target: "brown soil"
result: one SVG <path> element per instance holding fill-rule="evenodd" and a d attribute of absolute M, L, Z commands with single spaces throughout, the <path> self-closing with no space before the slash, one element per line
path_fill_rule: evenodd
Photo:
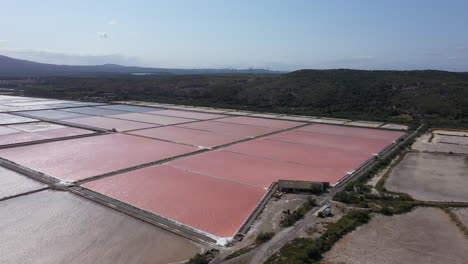
<path fill-rule="evenodd" d="M 403 215 L 388 216 L 376 215 L 370 223 L 349 234 L 339 241 L 325 256 L 323 263 L 332 264 L 344 263 L 349 264 L 404 264 L 409 263 L 416 264 L 441 263 L 464 264 L 468 258 L 468 241 L 444 211 L 434 208 L 418 208 L 411 212 Z"/>

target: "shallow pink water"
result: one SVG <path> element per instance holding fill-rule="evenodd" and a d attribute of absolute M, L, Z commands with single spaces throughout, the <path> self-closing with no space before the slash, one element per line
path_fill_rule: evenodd
<path fill-rule="evenodd" d="M 328 168 L 348 172 L 353 170 L 373 156 L 369 154 L 363 154 L 315 146 L 278 141 L 268 140 L 263 140 L 259 139 L 230 146 L 224 149 L 224 150 L 257 156 L 279 160 L 304 164 L 322 168 Z"/>
<path fill-rule="evenodd" d="M 154 166 L 86 183 L 84 187 L 148 211 L 220 237 L 233 237 L 255 208 L 267 191 L 261 189 L 219 179 L 186 171 L 163 165 L 164 166 Z"/>
<path fill-rule="evenodd" d="M 335 183 L 345 175 L 345 172 L 327 169 L 322 169 L 309 166 L 279 161 L 225 151 L 212 151 L 168 162 L 167 164 L 175 167 L 184 169 L 237 182 L 264 188 L 268 188 L 273 183 L 280 179 L 287 180 L 295 180 L 314 181 Z"/>
<path fill-rule="evenodd" d="M 372 154 L 378 153 L 393 142 L 393 140 L 371 139 L 352 137 L 348 137 L 336 135 L 332 135 L 317 133 L 306 132 L 295 130 L 284 132 L 270 136 L 267 140 L 273 140 L 296 143 L 312 145 L 357 152 L 357 153 Z"/>
<path fill-rule="evenodd" d="M 321 124 L 314 124 L 309 126 L 304 127 L 297 129 L 300 131 L 320 133 L 345 136 L 354 137 L 358 137 L 376 139 L 396 140 L 406 133 L 398 131 L 393 131 L 378 129 L 361 128 L 345 126 L 340 126 Z"/>
<path fill-rule="evenodd" d="M 38 121 L 35 119 L 19 116 L 17 116 L 10 114 L 4 113 L 0 113 L 0 124 L 13 124 L 18 123 L 27 122 Z"/>
<path fill-rule="evenodd" d="M 21 132 L 20 131 L 12 128 L 10 128 L 6 126 L 0 126 L 0 136 L 12 134 L 17 133 Z"/>
<path fill-rule="evenodd" d="M 109 118 L 96 116 L 96 117 L 79 118 L 67 120 L 67 122 L 78 124 L 110 130 L 115 128 L 118 131 L 126 131 L 130 130 L 148 128 L 157 126 L 157 125 L 126 120 Z"/>
<path fill-rule="evenodd" d="M 71 127 L 67 127 L 63 128 L 53 129 L 50 130 L 33 132 L 37 134 L 44 136 L 48 138 L 56 138 L 73 136 L 90 134 L 94 133 L 93 131 L 82 129 Z"/>
<path fill-rule="evenodd" d="M 0 150 L 0 157 L 1 157 L 54 177 L 65 180 L 74 181 L 139 165 L 195 151 L 198 148 L 188 146 L 123 134 L 111 134 L 106 135 L 66 140 Z"/>
<path fill-rule="evenodd" d="M 209 131 L 222 134 L 230 135 L 234 135 L 248 137 L 253 137 L 262 135 L 274 132 L 280 130 L 276 128 L 262 127 L 257 126 L 227 123 L 211 121 L 201 121 L 203 122 L 198 122 L 186 124 L 177 125 L 178 127 L 182 127 L 202 130 Z"/>
<path fill-rule="evenodd" d="M 262 118 L 246 117 L 240 116 L 242 117 L 231 117 L 218 120 L 216 121 L 227 123 L 231 123 L 249 125 L 266 127 L 282 129 L 293 128 L 291 127 L 299 126 L 304 124 L 306 123 L 290 121 L 278 120 L 268 119 Z"/>
<path fill-rule="evenodd" d="M 187 118 L 191 119 L 204 120 L 218 118 L 226 117 L 228 116 L 218 114 L 214 114 L 197 112 L 188 111 L 170 110 L 158 110 L 160 111 L 145 112 L 148 114 L 152 114 L 159 115 L 176 117 Z"/>
<path fill-rule="evenodd" d="M 0 135 L 0 145 L 4 145 L 31 142 L 41 140 L 51 139 L 65 137 L 81 135 L 90 134 L 94 132 L 82 129 L 67 127 L 65 128 L 61 128 L 44 131 L 30 132 L 31 133 L 25 132 L 21 132 L 13 134 L 4 135 Z"/>
<path fill-rule="evenodd" d="M 150 123 L 154 124 L 167 125 L 196 121 L 197 120 L 183 118 L 164 116 L 148 114 L 140 113 L 130 113 L 128 114 L 122 114 L 109 116 L 109 118 L 114 118 L 134 121 Z"/>
<path fill-rule="evenodd" d="M 135 131 L 129 134 L 138 135 L 154 138 L 171 141 L 177 143 L 181 143 L 205 147 L 213 147 L 230 143 L 244 139 L 244 137 L 229 135 L 218 134 L 216 133 L 179 127 L 164 127 L 147 129 Z"/>

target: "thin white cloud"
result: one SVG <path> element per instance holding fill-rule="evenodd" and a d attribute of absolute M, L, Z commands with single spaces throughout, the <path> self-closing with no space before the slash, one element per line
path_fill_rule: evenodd
<path fill-rule="evenodd" d="M 118 21 L 116 19 L 112 19 L 108 21 L 108 25 L 114 25 L 118 24 Z"/>
<path fill-rule="evenodd" d="M 0 45 L 5 44 L 9 43 L 8 42 L 8 40 L 4 40 L 0 39 Z"/>
<path fill-rule="evenodd" d="M 107 39 L 109 36 L 109 34 L 105 32 L 99 32 L 98 34 L 99 38 L 103 39 Z"/>

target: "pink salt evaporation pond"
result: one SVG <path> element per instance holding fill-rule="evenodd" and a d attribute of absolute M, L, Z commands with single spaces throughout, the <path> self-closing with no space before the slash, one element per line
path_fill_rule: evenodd
<path fill-rule="evenodd" d="M 94 133 L 93 131 L 82 129 L 52 124 L 44 122 L 39 122 L 35 123 L 32 123 L 15 125 L 9 126 L 17 131 L 17 133 L 3 135 L 0 135 L 0 145 L 5 145 L 31 142 L 50 139 L 55 139 L 74 136 L 85 135 Z"/>
<path fill-rule="evenodd" d="M 90 117 L 65 120 L 69 123 L 93 127 L 110 130 L 115 129 L 118 131 L 124 131 L 140 129 L 148 128 L 157 126 L 159 125 L 145 123 L 126 120 L 109 118 L 105 117 L 96 116 L 94 117 Z"/>
<path fill-rule="evenodd" d="M 279 129 L 275 128 L 246 125 L 239 124 L 218 122 L 212 121 L 201 121 L 203 122 L 198 122 L 176 125 L 179 127 L 189 128 L 207 131 L 213 132 L 221 134 L 241 136 L 248 137 L 253 137 L 271 133 L 278 131 Z"/>
<path fill-rule="evenodd" d="M 368 138 L 373 139 L 396 140 L 405 134 L 405 133 L 397 131 L 392 131 L 380 129 L 359 128 L 355 127 L 343 126 L 330 125 L 322 124 L 315 124 L 303 127 L 298 129 L 299 131 L 319 133 L 344 136 L 355 137 Z"/>
<path fill-rule="evenodd" d="M 160 110 L 158 111 L 146 112 L 147 114 L 151 114 L 167 116 L 185 118 L 201 120 L 205 120 L 219 118 L 226 117 L 228 116 L 217 114 L 205 113 L 189 111 L 171 110 Z"/>
<path fill-rule="evenodd" d="M 18 133 L 21 132 L 17 130 L 6 126 L 0 126 L 0 136 L 12 134 Z"/>
<path fill-rule="evenodd" d="M 109 116 L 110 118 L 114 118 L 134 121 L 141 122 L 156 124 L 163 125 L 169 125 L 190 122 L 195 121 L 197 120 L 182 118 L 165 116 L 148 114 L 144 113 L 130 113 L 128 114 L 122 114 Z"/>
<path fill-rule="evenodd" d="M 166 127 L 154 128 L 135 131 L 129 134 L 144 136 L 159 139 L 170 141 L 177 143 L 181 143 L 186 144 L 203 147 L 213 147 L 230 143 L 238 141 L 245 139 L 244 137 L 229 135 L 218 134 L 206 131 L 190 129 L 180 127 L 168 126 Z"/>
<path fill-rule="evenodd" d="M 107 196 L 194 228 L 221 238 L 233 237 L 254 210 L 265 194 L 266 190 L 232 182 L 162 165 L 150 167 L 89 182 L 82 185 L 84 187 Z"/>
<path fill-rule="evenodd" d="M 373 156 L 369 154 L 363 154 L 309 145 L 291 143 L 279 141 L 259 139 L 230 146 L 223 149 L 225 150 L 245 154 L 272 159 L 309 165 L 320 168 L 326 168 L 348 172 L 349 172 L 354 170 Z"/>
<path fill-rule="evenodd" d="M 0 157 L 14 162 L 59 179 L 70 181 L 74 181 L 123 169 L 168 158 L 179 155 L 195 151 L 197 148 L 178 144 L 129 135 L 119 134 L 110 134 L 108 135 L 94 136 L 82 138 L 65 140 L 33 145 L 0 150 Z"/>
<path fill-rule="evenodd" d="M 274 140 L 295 143 L 302 144 L 313 145 L 355 152 L 366 154 L 376 154 L 380 152 L 388 146 L 392 144 L 393 140 L 374 139 L 342 136 L 318 133 L 305 132 L 297 130 L 293 130 L 269 136 L 267 140 Z"/>
<path fill-rule="evenodd" d="M 38 121 L 37 119 L 27 118 L 28 117 L 17 116 L 10 114 L 4 113 L 0 113 L 0 125 L 9 124 L 22 123 L 27 122 L 31 122 Z"/>
<path fill-rule="evenodd" d="M 241 116 L 239 117 L 234 117 L 224 118 L 216 121 L 227 123 L 231 123 L 249 125 L 259 126 L 266 127 L 281 129 L 285 129 L 292 128 L 298 126 L 303 125 L 306 123 L 290 121 L 278 120 L 261 118 L 247 117 Z"/>
<path fill-rule="evenodd" d="M 281 180 L 296 180 L 326 182 L 333 184 L 346 175 L 345 172 L 327 169 L 323 169 L 310 166 L 274 160 L 242 154 L 225 151 L 211 151 L 196 155 L 182 158 L 168 162 L 167 164 L 174 167 L 184 169 L 203 174 L 253 186 L 264 188 L 268 188 L 272 183 Z"/>

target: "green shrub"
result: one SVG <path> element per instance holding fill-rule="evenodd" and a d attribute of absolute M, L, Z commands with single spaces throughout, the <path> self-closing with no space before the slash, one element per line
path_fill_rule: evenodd
<path fill-rule="evenodd" d="M 333 200 L 348 204 L 356 204 L 360 202 L 360 200 L 357 194 L 353 192 L 348 192 L 344 190 L 340 192 L 339 192 L 334 195 Z"/>
<path fill-rule="evenodd" d="M 209 264 L 210 260 L 207 256 L 208 255 L 202 254 L 197 254 L 188 261 L 187 264 Z"/>
<path fill-rule="evenodd" d="M 369 208 L 369 206 L 368 202 L 364 201 L 361 201 L 358 205 L 358 207 L 363 208 Z"/>
<path fill-rule="evenodd" d="M 255 248 L 256 248 L 257 245 L 255 244 L 253 245 L 247 246 L 235 251 L 226 257 L 225 260 L 227 260 L 235 258 L 248 252 Z"/>
<path fill-rule="evenodd" d="M 216 255 L 219 251 L 220 250 L 215 249 L 211 249 L 201 254 L 199 253 L 197 254 L 188 261 L 187 264 L 209 264 L 209 263 Z"/>
<path fill-rule="evenodd" d="M 385 207 L 381 208 L 380 212 L 385 215 L 393 215 L 393 211 L 389 208 L 388 207 Z"/>
<path fill-rule="evenodd" d="M 316 200 L 311 198 L 312 197 L 308 197 L 306 202 L 302 205 L 295 211 L 291 214 L 286 216 L 281 220 L 280 225 L 283 227 L 287 227 L 291 226 L 296 222 L 304 217 L 304 215 L 308 212 L 314 207 L 316 206 Z"/>
<path fill-rule="evenodd" d="M 311 197 L 307 197 L 307 202 L 309 206 L 314 207 L 315 207 L 317 203 L 316 204 L 316 199 L 314 199 Z"/>
<path fill-rule="evenodd" d="M 331 249 L 332 246 L 342 237 L 352 231 L 357 227 L 368 222 L 371 216 L 369 211 L 359 210 L 349 212 L 335 223 L 329 225 L 326 232 L 316 239 L 297 238 L 282 247 L 277 254 L 270 257 L 265 263 L 268 264 L 298 264 L 315 263 L 322 258 L 322 254 Z"/>
<path fill-rule="evenodd" d="M 322 257 L 320 249 L 315 245 L 312 245 L 307 248 L 307 259 L 306 261 L 310 260 L 317 261 L 321 259 Z"/>
<path fill-rule="evenodd" d="M 270 232 L 265 232 L 267 233 L 262 233 L 258 234 L 256 238 L 256 242 L 257 244 L 261 244 L 264 243 L 272 238 L 275 234 L 276 233 Z"/>
<path fill-rule="evenodd" d="M 326 232 L 318 239 L 321 246 L 321 251 L 324 252 L 329 250 L 335 242 L 348 233 L 354 230 L 356 227 L 366 223 L 370 220 L 371 216 L 369 211 L 361 210 L 356 210 L 348 213 L 341 218 L 335 223 L 329 226 Z"/>

